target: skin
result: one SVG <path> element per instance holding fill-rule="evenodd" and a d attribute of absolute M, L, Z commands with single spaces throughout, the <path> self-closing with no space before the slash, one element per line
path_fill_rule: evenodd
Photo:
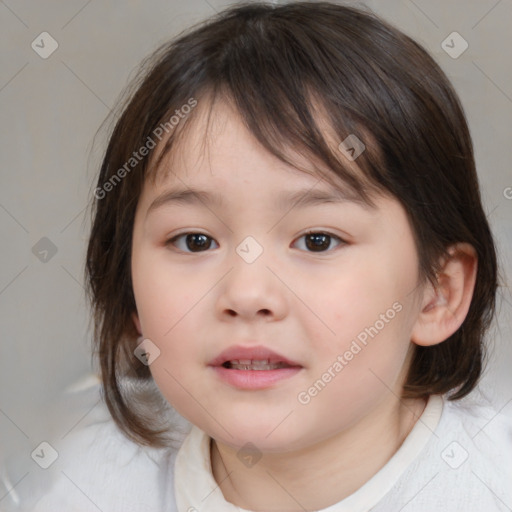
<path fill-rule="evenodd" d="M 399 400 L 414 343 L 428 345 L 442 342 L 460 326 L 469 308 L 477 263 L 471 246 L 455 246 L 442 274 L 442 286 L 420 285 L 417 253 L 405 211 L 395 198 L 379 197 L 375 211 L 352 202 L 326 203 L 310 206 L 279 209 L 277 195 L 300 189 L 333 190 L 330 184 L 281 162 L 260 146 L 228 103 L 217 102 L 214 110 L 206 144 L 203 148 L 206 118 L 197 107 L 192 129 L 162 165 L 165 171 L 155 183 L 147 181 L 139 199 L 134 226 L 132 252 L 132 278 L 137 310 L 133 317 L 137 330 L 159 347 L 161 354 L 149 367 L 162 394 L 181 414 L 213 438 L 211 457 L 213 474 L 228 502 L 250 510 L 316 510 L 332 505 L 354 492 L 378 471 L 398 449 L 425 407 L 423 400 Z M 262 391 L 237 390 L 219 379 L 208 363 L 221 351 L 233 345 L 263 345 L 303 365 L 299 373 Z M 299 403 L 297 394 L 309 388 L 348 348 L 357 335 L 373 324 L 397 301 L 403 309 L 307 404 Z M 178 186 L 211 191 L 222 195 L 223 205 L 169 203 L 147 212 L 152 202 L 165 191 Z M 263 253 L 250 265 L 236 253 L 236 247 L 249 235 L 263 247 Z M 200 232 L 212 238 L 210 249 L 194 253 L 184 238 L 169 242 L 174 236 L 189 232 Z M 334 234 L 327 251 L 317 252 L 307 248 L 305 231 Z M 249 441 L 263 454 L 252 468 L 241 463 L 236 452 Z"/>

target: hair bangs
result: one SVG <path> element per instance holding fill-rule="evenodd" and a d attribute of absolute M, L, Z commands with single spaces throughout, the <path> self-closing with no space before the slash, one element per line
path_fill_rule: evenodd
<path fill-rule="evenodd" d="M 251 81 L 247 74 L 247 80 L 231 83 L 216 83 L 214 87 L 209 84 L 193 94 L 198 100 L 199 108 L 179 125 L 155 150 L 147 169 L 146 176 L 154 181 L 160 178 L 165 178 L 174 167 L 165 162 L 167 156 L 172 158 L 180 153 L 180 143 L 207 118 L 204 126 L 203 147 L 211 132 L 210 128 L 217 104 L 221 102 L 229 106 L 238 114 L 249 131 L 263 147 L 278 159 L 296 169 L 324 180 L 335 188 L 342 188 L 345 195 L 365 208 L 376 209 L 374 198 L 385 193 L 379 184 L 382 180 L 380 174 L 385 168 L 381 163 L 382 159 L 378 147 L 369 131 L 360 123 L 353 122 L 349 113 L 345 116 L 327 115 L 335 108 L 320 97 L 320 92 L 305 84 L 292 96 L 298 100 L 292 102 L 285 83 L 270 102 L 265 90 L 255 89 L 247 94 Z M 353 148 L 360 154 L 355 158 L 351 157 L 350 149 L 343 145 L 344 141 L 351 138 L 363 147 Z"/>

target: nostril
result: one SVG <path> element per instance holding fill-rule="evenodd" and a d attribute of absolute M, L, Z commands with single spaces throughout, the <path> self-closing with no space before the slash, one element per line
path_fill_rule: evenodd
<path fill-rule="evenodd" d="M 257 314 L 260 315 L 267 316 L 271 315 L 271 311 L 268 309 L 260 309 Z M 232 309 L 226 309 L 227 314 L 232 317 L 234 317 L 238 316 L 239 313 Z"/>

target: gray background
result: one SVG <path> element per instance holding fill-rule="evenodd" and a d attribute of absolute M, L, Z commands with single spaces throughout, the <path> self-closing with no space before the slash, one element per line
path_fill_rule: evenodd
<path fill-rule="evenodd" d="M 82 280 L 88 225 L 86 208 L 105 141 L 100 134 L 93 145 L 93 137 L 121 93 L 140 60 L 167 39 L 232 2 L 209 0 L 124 2 L 89 0 L 47 1 L 0 1 L 0 131 L 1 177 L 0 200 L 1 259 L 0 276 L 1 345 L 0 350 L 0 446 L 5 458 L 15 453 L 29 461 L 29 452 L 42 441 L 51 437 L 49 427 L 62 414 L 61 431 L 66 432 L 83 418 L 88 409 L 63 413 L 53 406 L 60 391 L 90 373 L 90 333 Z M 512 71 L 510 63 L 512 4 L 510 0 L 389 0 L 364 3 L 423 44 L 431 52 L 453 82 L 460 96 L 470 122 L 486 210 L 495 233 L 503 271 L 499 320 L 491 334 L 491 358 L 481 386 L 499 409 L 512 414 L 511 296 L 508 284 L 512 271 L 512 188 L 510 165 L 512 158 Z M 447 54 L 440 44 L 455 30 L 468 42 L 469 48 L 457 59 Z M 46 30 L 60 45 L 52 55 L 43 60 L 30 46 Z M 38 255 L 34 247 L 45 250 L 44 236 L 51 240 L 57 252 Z M 460 41 L 454 40 L 455 49 L 460 48 Z"/>

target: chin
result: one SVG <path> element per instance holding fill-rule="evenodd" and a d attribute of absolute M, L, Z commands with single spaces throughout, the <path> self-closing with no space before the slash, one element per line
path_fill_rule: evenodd
<path fill-rule="evenodd" d="M 282 421 L 290 411 L 282 413 L 278 417 L 270 416 L 265 417 L 261 415 L 225 417 L 221 424 L 227 429 L 225 430 L 209 418 L 202 428 L 200 423 L 195 423 L 217 441 L 238 450 L 243 448 L 249 443 L 255 446 L 259 451 L 267 453 L 283 453 L 299 449 L 310 441 L 314 442 L 314 432 L 319 429 L 312 428 L 308 431 L 303 428 L 308 426 L 302 422 L 302 427 L 290 421 L 293 413 L 286 419 Z"/>

